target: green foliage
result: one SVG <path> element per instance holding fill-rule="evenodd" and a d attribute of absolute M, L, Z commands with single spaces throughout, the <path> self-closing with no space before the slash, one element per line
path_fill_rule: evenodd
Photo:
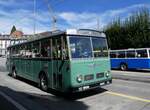
<path fill-rule="evenodd" d="M 11 34 L 16 31 L 16 27 L 14 25 L 11 30 L 11 33 L 9 34 Z"/>
<path fill-rule="evenodd" d="M 143 48 L 150 47 L 150 14 L 148 9 L 144 8 L 143 8 L 138 11 L 133 13 L 132 15 L 125 19 L 126 20 L 121 21 L 120 18 L 114 21 L 106 27 L 105 31 L 107 36 L 109 47 L 112 49 L 118 49 L 135 48 Z"/>

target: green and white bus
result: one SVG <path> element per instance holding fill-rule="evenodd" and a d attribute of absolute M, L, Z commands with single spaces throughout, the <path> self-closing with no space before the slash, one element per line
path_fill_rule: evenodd
<path fill-rule="evenodd" d="M 66 92 L 70 91 L 74 92 L 83 91 L 88 89 L 92 89 L 103 85 L 110 84 L 112 81 L 110 70 L 110 59 L 108 53 L 107 41 L 104 33 L 95 30 L 85 29 L 69 29 L 71 30 L 62 31 L 46 32 L 35 35 L 33 39 L 23 43 L 19 44 L 13 45 L 7 48 L 8 52 L 7 59 L 7 67 L 11 75 L 15 78 L 18 76 L 35 82 L 39 84 L 42 90 L 47 91 L 48 88 L 54 89 L 62 92 Z"/>

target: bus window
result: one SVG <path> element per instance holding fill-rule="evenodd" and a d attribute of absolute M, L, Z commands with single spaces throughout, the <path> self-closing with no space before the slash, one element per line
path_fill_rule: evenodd
<path fill-rule="evenodd" d="M 50 39 L 46 40 L 48 39 L 41 41 L 41 54 L 40 52 L 41 56 L 42 57 L 51 57 L 51 43 Z"/>
<path fill-rule="evenodd" d="M 7 54 L 7 58 L 11 57 L 10 56 L 10 49 L 8 49 L 7 52 L 6 56 Z"/>
<path fill-rule="evenodd" d="M 125 58 L 125 51 L 118 51 L 118 58 Z"/>
<path fill-rule="evenodd" d="M 25 57 L 31 58 L 32 57 L 31 44 L 29 44 L 26 46 L 25 53 Z"/>
<path fill-rule="evenodd" d="M 52 41 L 52 47 L 53 59 L 61 59 L 61 38 L 53 38 Z"/>
<path fill-rule="evenodd" d="M 47 54 L 49 58 L 52 58 L 52 39 L 49 39 L 49 45 L 47 47 Z"/>
<path fill-rule="evenodd" d="M 136 50 L 137 54 L 136 57 L 141 58 L 147 58 L 148 56 L 147 50 Z"/>
<path fill-rule="evenodd" d="M 92 50 L 90 38 L 86 37 L 78 37 L 72 36 L 71 38 L 70 36 L 69 42 L 70 40 L 70 45 L 71 57 L 74 58 L 91 58 L 92 56 Z"/>
<path fill-rule="evenodd" d="M 127 58 L 135 58 L 135 51 L 127 51 Z"/>
<path fill-rule="evenodd" d="M 68 51 L 67 40 L 65 36 L 61 36 L 60 38 L 53 38 L 52 41 L 52 51 L 53 59 L 60 59 L 65 60 L 69 58 Z"/>
<path fill-rule="evenodd" d="M 48 57 L 48 51 L 50 48 L 50 40 L 45 40 L 41 42 L 41 57 Z"/>
<path fill-rule="evenodd" d="M 64 60 L 69 58 L 68 54 L 68 50 L 66 37 L 62 37 L 62 42 L 61 40 L 62 44 L 62 59 L 64 59 Z"/>
<path fill-rule="evenodd" d="M 94 37 L 96 38 L 92 38 L 93 49 L 94 53 L 94 57 L 107 57 L 108 55 L 107 43 L 105 38 L 98 38 Z"/>
<path fill-rule="evenodd" d="M 21 57 L 25 57 L 26 56 L 25 53 L 26 52 L 25 49 L 25 45 L 21 45 L 19 49 L 19 56 Z"/>
<path fill-rule="evenodd" d="M 33 43 L 32 52 L 32 56 L 33 58 L 38 57 L 40 57 L 40 43 L 39 42 L 35 42 Z"/>
<path fill-rule="evenodd" d="M 14 57 L 18 57 L 19 53 L 19 51 L 18 47 L 13 47 L 11 50 L 11 56 Z"/>
<path fill-rule="evenodd" d="M 110 58 L 116 58 L 116 52 L 110 52 Z"/>
<path fill-rule="evenodd" d="M 14 55 L 15 49 L 13 48 L 11 48 L 11 57 L 15 56 Z"/>

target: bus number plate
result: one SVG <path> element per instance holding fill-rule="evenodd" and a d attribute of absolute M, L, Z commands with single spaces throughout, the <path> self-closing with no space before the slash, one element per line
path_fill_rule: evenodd
<path fill-rule="evenodd" d="M 103 82 L 99 84 L 101 85 L 99 86 L 102 86 L 106 84 Z"/>
<path fill-rule="evenodd" d="M 89 86 L 85 86 L 84 85 L 83 90 L 89 89 Z"/>

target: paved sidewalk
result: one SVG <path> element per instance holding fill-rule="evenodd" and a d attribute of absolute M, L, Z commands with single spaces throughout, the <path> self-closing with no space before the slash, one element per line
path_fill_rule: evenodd
<path fill-rule="evenodd" d="M 134 71 L 126 71 L 112 70 L 112 75 L 113 79 L 117 79 L 128 80 L 134 81 L 145 82 L 150 83 L 150 71 L 146 70 L 142 70 L 136 71 L 138 70 Z"/>

